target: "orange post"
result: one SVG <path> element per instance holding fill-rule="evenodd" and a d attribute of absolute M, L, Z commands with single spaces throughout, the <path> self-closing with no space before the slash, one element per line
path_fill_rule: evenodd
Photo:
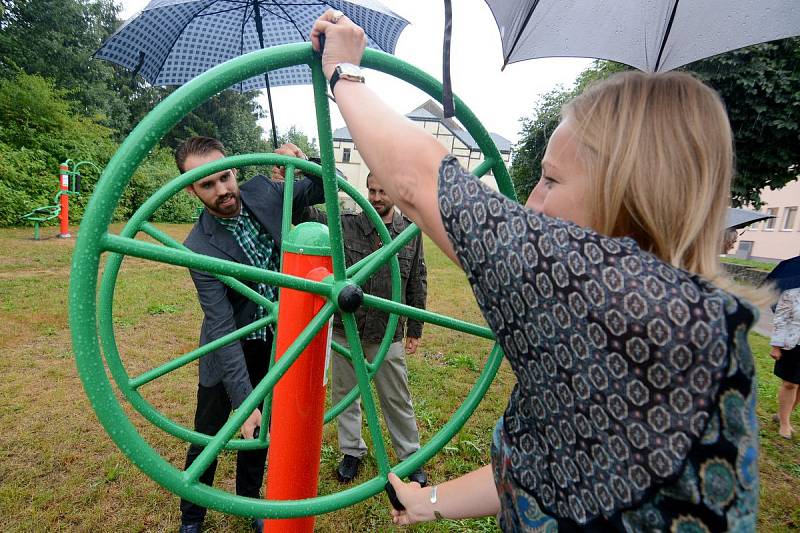
<path fill-rule="evenodd" d="M 69 232 L 69 197 L 68 193 L 69 189 L 69 177 L 67 164 L 59 164 L 59 175 L 61 195 L 60 196 L 60 203 L 61 209 L 58 217 L 60 221 L 60 232 L 58 236 L 60 238 L 70 238 L 71 236 Z"/>
<path fill-rule="evenodd" d="M 323 327 L 275 386 L 273 393 L 265 497 L 270 500 L 293 500 L 317 496 L 325 396 L 326 362 L 330 350 L 329 327 Z M 327 243 L 327 227 L 314 223 L 298 225 L 283 243 L 283 272 L 316 281 L 320 281 L 331 274 L 332 261 Z M 324 304 L 326 299 L 317 295 L 282 287 L 279 301 L 276 354 L 276 361 L 282 356 Z M 315 518 L 311 517 L 264 520 L 264 532 L 313 532 Z M 320 238 L 324 232 L 324 246 L 313 246 L 313 238 Z M 312 235 L 312 244 L 308 239 L 310 231 Z M 308 244 L 299 246 L 300 241 Z"/>

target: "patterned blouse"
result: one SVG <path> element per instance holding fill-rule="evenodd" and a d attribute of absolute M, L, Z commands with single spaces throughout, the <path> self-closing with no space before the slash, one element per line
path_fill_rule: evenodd
<path fill-rule="evenodd" d="M 518 378 L 505 412 L 496 427 L 492 449 L 493 468 L 502 508 L 497 518 L 503 531 L 672 531 L 676 532 L 749 531 L 755 530 L 758 492 L 758 431 L 755 407 L 754 362 L 745 336 L 755 317 L 752 307 L 689 272 L 674 268 L 640 249 L 633 239 L 608 238 L 582 227 L 535 213 L 487 188 L 449 156 L 443 160 L 439 177 L 439 204 L 443 222 L 483 313 Z"/>

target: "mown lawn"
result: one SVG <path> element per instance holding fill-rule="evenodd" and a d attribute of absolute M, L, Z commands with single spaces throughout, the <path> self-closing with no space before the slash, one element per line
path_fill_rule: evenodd
<path fill-rule="evenodd" d="M 0 390 L 0 531 L 175 531 L 179 522 L 177 498 L 149 479 L 120 452 L 101 427 L 89 405 L 75 368 L 67 324 L 66 305 L 70 257 L 74 242 L 48 238 L 57 232 L 45 227 L 42 242 L 31 241 L 32 229 L 0 230 Z M 130 374 L 136 374 L 195 348 L 201 314 L 186 270 L 139 260 L 125 260 L 116 291 L 114 317 L 117 344 Z M 409 358 L 410 380 L 423 441 L 427 441 L 448 419 L 467 394 L 483 366 L 491 345 L 486 341 L 439 328 L 427 327 L 420 353 Z M 800 530 L 800 444 L 776 438 L 776 427 L 768 420 L 775 409 L 776 378 L 772 374 L 766 339 L 753 333 L 751 340 L 758 361 L 762 450 L 762 489 L 760 531 Z M 491 430 L 515 381 L 505 363 L 480 407 L 457 436 L 426 467 L 433 481 L 445 480 L 487 462 Z M 428 243 L 429 299 L 431 310 L 478 323 L 482 322 L 464 276 Z M 198 369 L 193 363 L 140 389 L 149 401 L 176 422 L 191 426 Z M 318 531 L 383 531 L 391 528 L 386 497 L 382 495 L 317 518 Z M 186 444 L 156 428 L 128 409 L 130 418 L 150 444 L 175 466 L 182 466 Z M 338 458 L 334 425 L 325 427 L 319 492 L 326 495 L 341 489 L 333 474 Z M 419 527 L 418 531 L 496 531 L 493 518 L 460 522 L 446 521 Z M 211 511 L 206 521 L 206 531 L 248 532 L 247 520 Z M 225 452 L 220 459 L 216 486 L 233 491 L 233 454 Z M 362 482 L 376 474 L 374 458 L 369 457 L 357 481 Z M 180 241 L 190 226 L 159 226 Z"/>

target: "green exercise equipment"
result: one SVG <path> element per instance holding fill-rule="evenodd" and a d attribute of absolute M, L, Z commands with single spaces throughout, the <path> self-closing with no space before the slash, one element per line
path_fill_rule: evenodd
<path fill-rule="evenodd" d="M 147 475 L 168 490 L 199 505 L 246 517 L 291 518 L 321 514 L 349 506 L 382 492 L 390 470 L 403 478 L 427 462 L 458 432 L 482 399 L 502 362 L 502 350 L 495 344 L 474 386 L 448 422 L 411 457 L 391 466 L 382 437 L 370 381 L 386 355 L 399 315 L 492 340 L 494 336 L 489 328 L 401 304 L 397 251 L 420 232 L 413 224 L 392 241 L 377 212 L 347 181 L 336 176 L 327 92 L 319 57 L 308 43 L 283 45 L 247 54 L 215 67 L 176 90 L 143 119 L 118 149 L 103 173 L 85 213 L 73 257 L 69 296 L 70 322 L 77 367 L 90 403 L 112 440 Z M 262 406 L 267 426 L 272 388 L 310 341 L 338 310 L 342 314 L 350 350 L 334 343 L 332 348 L 353 362 L 359 385 L 325 414 L 325 423 L 334 419 L 351 402 L 360 395 L 379 473 L 368 481 L 336 493 L 303 500 L 273 501 L 242 497 L 199 483 L 199 476 L 222 450 L 254 449 L 270 445 L 267 431 L 250 440 L 234 438 L 250 411 Z M 285 165 L 287 177 L 296 170 L 323 177 L 334 275 L 319 282 L 192 253 L 149 222 L 154 211 L 191 182 L 222 170 L 251 165 Z M 299 64 L 311 66 L 322 165 L 292 157 L 262 153 L 226 157 L 185 173 L 160 188 L 141 206 L 118 235 L 108 233 L 112 215 L 134 171 L 158 141 L 190 111 L 215 94 L 242 80 L 273 70 Z M 114 288 L 125 255 L 208 272 L 268 309 L 267 316 L 222 338 L 137 375 L 129 375 L 117 348 L 112 317 Z M 214 350 L 276 321 L 278 304 L 267 301 L 239 280 L 249 280 L 319 294 L 328 301 L 318 313 L 216 436 L 200 434 L 172 420 L 144 399 L 138 389 Z M 361 285 L 387 262 L 392 274 L 392 299 L 364 295 L 362 304 L 391 313 L 389 327 L 373 364 L 365 361 L 352 313 L 339 309 L 339 295 L 354 285 Z M 375 225 L 385 246 L 353 266 L 345 267 L 338 201 L 339 189 L 352 197 Z M 123 408 L 106 372 L 104 360 L 123 398 L 153 425 L 180 439 L 205 446 L 204 452 L 186 472 L 174 467 L 143 439 Z M 487 131 L 458 97 L 455 114 L 480 146 L 486 159 L 472 172 L 479 177 L 492 170 L 502 194 L 514 198 L 513 187 L 503 160 Z M 442 92 L 441 84 L 424 72 L 388 54 L 367 49 L 361 66 L 399 77 L 437 99 Z M 288 236 L 291 218 L 292 180 L 286 182 L 282 233 Z M 161 244 L 134 239 L 142 231 Z M 106 258 L 101 281 L 100 266 L 104 253 Z"/>

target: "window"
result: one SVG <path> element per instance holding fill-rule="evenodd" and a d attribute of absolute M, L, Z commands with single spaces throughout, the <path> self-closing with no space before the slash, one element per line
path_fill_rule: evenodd
<path fill-rule="evenodd" d="M 775 218 L 769 218 L 764 223 L 764 230 L 769 231 L 774 230 L 775 226 Z M 765 213 L 770 216 L 776 217 L 778 212 L 778 208 L 768 208 Z"/>
<path fill-rule="evenodd" d="M 785 207 L 784 212 L 782 230 L 786 231 L 790 231 L 794 228 L 798 207 Z"/>
<path fill-rule="evenodd" d="M 343 151 L 342 158 L 342 162 L 345 163 L 349 163 L 350 161 L 351 153 L 351 149 L 349 148 L 344 148 Z"/>

